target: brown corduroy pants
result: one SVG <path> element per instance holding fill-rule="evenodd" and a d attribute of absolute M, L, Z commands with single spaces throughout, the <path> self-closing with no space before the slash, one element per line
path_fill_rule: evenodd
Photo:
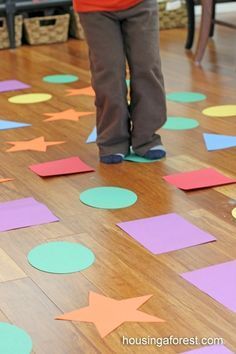
<path fill-rule="evenodd" d="M 163 78 L 159 53 L 158 20 L 157 4 L 156 0 L 144 0 L 138 5 L 123 11 L 109 12 L 98 12 L 80 13 L 80 18 L 85 34 L 89 48 L 90 63 L 92 76 L 92 85 L 96 94 L 95 102 L 97 110 L 97 142 L 101 156 L 119 153 L 127 154 L 130 145 L 137 154 L 142 156 L 151 148 L 161 143 L 161 137 L 155 132 L 166 122 L 166 105 Z M 126 70 L 126 60 L 127 60 L 130 72 L 130 93 L 131 101 L 129 106 L 127 99 Z"/>

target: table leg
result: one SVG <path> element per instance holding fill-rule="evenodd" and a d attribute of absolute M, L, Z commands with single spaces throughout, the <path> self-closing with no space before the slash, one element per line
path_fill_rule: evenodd
<path fill-rule="evenodd" d="M 210 32 L 211 28 L 212 21 L 213 1 L 214 0 L 202 0 L 202 9 L 201 24 L 200 31 L 197 48 L 195 56 L 195 63 L 200 64 L 200 63 L 202 59 L 207 45 Z"/>
<path fill-rule="evenodd" d="M 212 37 L 214 36 L 215 22 L 214 24 L 216 13 L 216 2 L 217 1 L 213 0 L 213 4 L 212 17 L 212 22 L 211 26 L 210 35 L 208 36 Z"/>
<path fill-rule="evenodd" d="M 15 38 L 15 3 L 10 0 L 8 0 L 6 4 L 6 5 L 7 23 L 9 36 L 10 46 L 10 48 L 14 48 L 16 47 Z"/>
<path fill-rule="evenodd" d="M 186 0 L 186 4 L 188 16 L 188 29 L 187 38 L 185 46 L 186 49 L 191 49 L 193 44 L 195 31 L 195 17 L 194 4 L 194 0 Z"/>

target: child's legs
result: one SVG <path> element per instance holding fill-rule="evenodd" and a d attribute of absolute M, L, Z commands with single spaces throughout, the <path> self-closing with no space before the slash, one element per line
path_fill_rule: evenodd
<path fill-rule="evenodd" d="M 84 29 L 89 48 L 92 77 L 92 85 L 96 94 L 96 98 L 95 102 L 97 109 L 97 142 L 100 154 L 102 156 L 118 153 L 126 154 L 128 152 L 130 143 L 130 124 L 128 107 L 127 102 L 127 89 L 125 79 L 126 73 L 125 54 L 121 29 L 120 22 L 108 13 L 100 12 L 94 13 L 86 13 L 80 14 L 81 23 Z"/>
<path fill-rule="evenodd" d="M 151 148 L 157 145 L 161 144 L 161 137 L 154 132 L 161 127 L 166 122 L 166 105 L 163 78 L 161 70 L 161 65 L 159 53 L 158 25 L 157 4 L 156 0 L 146 0 L 129 11 L 129 15 L 123 23 L 122 28 L 126 46 L 126 53 L 130 69 L 131 77 L 131 108 L 130 113 L 133 124 L 132 139 L 132 146 L 134 151 L 139 155 L 143 155 Z"/>

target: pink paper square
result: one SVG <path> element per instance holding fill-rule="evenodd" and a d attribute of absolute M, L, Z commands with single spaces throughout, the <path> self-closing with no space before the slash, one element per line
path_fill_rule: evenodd
<path fill-rule="evenodd" d="M 180 189 L 185 190 L 191 190 L 204 188 L 235 183 L 236 183 L 236 179 L 232 179 L 220 173 L 212 168 L 205 168 L 199 170 L 181 173 L 166 176 L 162 177 L 169 183 L 175 186 Z"/>
<path fill-rule="evenodd" d="M 95 170 L 89 166 L 79 159 L 79 157 L 71 157 L 69 158 L 59 160 L 51 161 L 34 165 L 29 166 L 30 169 L 37 174 L 42 177 L 46 177 L 53 176 L 71 174 L 78 173 L 91 172 Z"/>

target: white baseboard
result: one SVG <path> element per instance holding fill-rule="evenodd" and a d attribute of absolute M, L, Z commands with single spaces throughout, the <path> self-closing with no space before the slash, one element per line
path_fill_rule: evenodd
<path fill-rule="evenodd" d="M 217 13 L 228 13 L 236 11 L 236 3 L 234 2 L 230 3 L 224 3 L 218 4 L 216 5 L 216 9 Z M 200 15 L 201 13 L 201 6 L 195 6 L 195 13 L 196 15 Z"/>

